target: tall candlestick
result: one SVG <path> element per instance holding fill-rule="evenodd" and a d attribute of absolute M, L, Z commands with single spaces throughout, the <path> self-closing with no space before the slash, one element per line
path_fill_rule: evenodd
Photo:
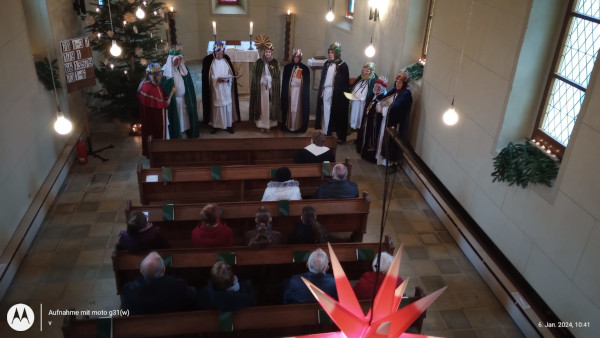
<path fill-rule="evenodd" d="M 217 34 L 216 32 L 216 23 L 214 20 L 212 23 L 213 31 L 213 35 L 217 36 L 215 35 Z"/>
<path fill-rule="evenodd" d="M 252 21 L 250 22 L 249 35 L 253 35 L 253 23 Z"/>

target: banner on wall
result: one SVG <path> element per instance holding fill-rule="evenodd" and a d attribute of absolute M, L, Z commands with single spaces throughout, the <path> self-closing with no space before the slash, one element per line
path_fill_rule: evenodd
<path fill-rule="evenodd" d="M 94 86 L 96 83 L 91 45 L 88 37 L 82 37 L 60 41 L 60 45 L 66 80 L 67 86 L 67 91 L 70 93 L 82 89 Z"/>

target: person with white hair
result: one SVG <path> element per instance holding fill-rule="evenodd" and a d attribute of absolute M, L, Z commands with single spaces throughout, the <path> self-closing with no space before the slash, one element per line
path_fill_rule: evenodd
<path fill-rule="evenodd" d="M 301 278 L 302 276 L 326 293 L 337 300 L 337 293 L 334 276 L 327 273 L 329 266 L 329 260 L 327 254 L 320 248 L 311 253 L 308 259 L 307 266 L 309 271 L 302 274 L 295 275 L 291 277 L 284 287 L 283 300 L 283 304 L 309 303 L 313 303 L 317 302 L 311 292 Z"/>
<path fill-rule="evenodd" d="M 337 163 L 332 170 L 332 180 L 330 180 L 319 187 L 316 193 L 315 198 L 323 199 L 328 198 L 354 198 L 359 196 L 358 187 L 356 183 L 347 181 L 348 171 L 345 165 L 341 163 Z"/>
<path fill-rule="evenodd" d="M 378 276 L 376 275 L 378 259 L 378 255 L 375 256 L 372 265 L 372 271 L 365 272 L 354 286 L 353 288 L 356 295 L 357 299 L 361 300 L 366 299 L 371 299 L 379 289 L 393 261 L 393 256 L 387 252 L 383 252 L 381 255 L 379 274 Z M 404 281 L 399 275 L 396 282 L 396 287 L 400 285 Z"/>
<path fill-rule="evenodd" d="M 169 276 L 165 275 L 165 266 L 162 257 L 155 251 L 148 254 L 143 260 L 140 267 L 141 277 L 125 284 L 121 292 L 121 307 L 125 310 L 129 310 L 129 315 L 166 313 L 182 311 L 193 310 L 196 304 L 197 292 L 195 288 L 187 285 L 185 281 Z"/>

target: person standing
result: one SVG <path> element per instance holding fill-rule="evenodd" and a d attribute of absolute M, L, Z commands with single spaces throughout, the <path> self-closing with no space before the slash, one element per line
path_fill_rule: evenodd
<path fill-rule="evenodd" d="M 344 94 L 349 91 L 349 73 L 347 64 L 341 60 L 341 44 L 335 41 L 328 49 L 328 59 L 325 63 L 322 71 L 320 84 L 318 92 L 315 129 L 322 129 L 328 135 L 332 135 L 333 132 L 337 132 L 338 142 L 345 142 L 348 128 L 348 100 Z"/>
<path fill-rule="evenodd" d="M 188 68 L 185 64 L 180 44 L 172 47 L 170 51 L 166 62 L 163 68 L 163 76 L 161 84 L 165 93 L 169 93 L 175 87 L 175 92 L 168 109 L 168 138 L 172 139 L 191 138 L 199 138 L 199 129 L 196 98 L 195 90 L 192 78 Z"/>
<path fill-rule="evenodd" d="M 380 104 L 382 108 L 382 113 L 385 117 L 387 109 L 387 127 L 395 127 L 397 134 L 400 138 L 407 138 L 410 118 L 410 114 L 412 107 L 412 95 L 408 84 L 410 80 L 408 73 L 402 71 L 397 76 L 395 82 L 395 88 L 390 91 L 384 98 Z M 402 159 L 402 152 L 399 146 L 394 141 L 387 142 L 388 149 L 382 148 L 382 160 L 378 159 L 377 165 L 393 165 Z"/>
<path fill-rule="evenodd" d="M 169 105 L 170 101 L 170 97 L 166 97 L 161 86 L 162 71 L 159 63 L 150 63 L 146 70 L 146 75 L 141 82 L 138 88 L 137 96 L 139 103 L 140 118 L 142 126 L 142 154 L 148 158 L 148 138 L 150 135 L 154 139 L 165 139 L 167 122 L 166 109 Z"/>
<path fill-rule="evenodd" d="M 375 83 L 378 77 L 375 73 L 375 64 L 369 61 L 365 63 L 361 71 L 361 74 L 355 79 L 350 92 L 358 99 L 350 101 L 350 127 L 354 130 L 360 129 L 362 120 L 367 97 L 368 99 L 372 94 Z"/>
<path fill-rule="evenodd" d="M 308 67 L 302 63 L 302 52 L 299 48 L 292 51 L 292 61 L 284 67 L 281 94 L 281 99 L 282 129 L 298 133 L 303 133 L 307 130 L 310 112 L 310 71 Z"/>
<path fill-rule="evenodd" d="M 357 135 L 357 151 L 364 160 L 375 163 L 381 158 L 381 142 L 383 138 L 386 123 L 385 118 L 382 114 L 381 110 L 377 111 L 377 106 L 386 94 L 386 88 L 388 84 L 386 77 L 379 77 L 376 81 L 371 98 L 367 98 L 368 104 L 365 110 L 365 115 L 362 122 L 361 128 Z"/>
<path fill-rule="evenodd" d="M 275 47 L 269 42 L 261 43 L 260 36 L 257 39 L 257 48 L 263 49 L 263 56 L 255 61 L 251 74 L 250 114 L 253 118 L 258 128 L 263 132 L 267 132 L 271 127 L 276 125 L 281 119 L 280 90 L 280 69 L 277 60 L 273 58 L 272 53 Z M 268 41 L 268 37 L 263 39 Z"/>
<path fill-rule="evenodd" d="M 229 57 L 224 53 L 225 49 L 225 44 L 220 41 L 216 41 L 214 45 L 214 49 L 213 53 L 206 56 L 203 60 L 202 77 L 203 120 L 211 125 L 211 134 L 215 133 L 217 129 L 224 129 L 233 134 L 234 130 L 232 125 L 234 116 L 240 121 L 240 116 L 236 74 Z"/>

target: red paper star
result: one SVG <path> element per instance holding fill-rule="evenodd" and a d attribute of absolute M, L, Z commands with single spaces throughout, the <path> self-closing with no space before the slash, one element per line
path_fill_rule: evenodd
<path fill-rule="evenodd" d="M 354 292 L 330 244 L 328 244 L 339 301 L 335 300 L 306 279 L 302 278 L 308 288 L 341 331 L 302 336 L 300 337 L 321 338 L 364 337 L 364 338 L 399 337 L 411 338 L 416 337 L 431 337 L 425 335 L 404 333 L 416 319 L 444 292 L 447 287 L 438 290 L 427 296 L 399 309 L 399 305 L 409 280 L 409 277 L 396 289 L 396 285 L 403 246 L 398 250 L 391 265 L 375 298 L 373 307 L 366 316 L 362 310 Z M 371 323 L 368 322 L 373 310 L 373 317 Z"/>

